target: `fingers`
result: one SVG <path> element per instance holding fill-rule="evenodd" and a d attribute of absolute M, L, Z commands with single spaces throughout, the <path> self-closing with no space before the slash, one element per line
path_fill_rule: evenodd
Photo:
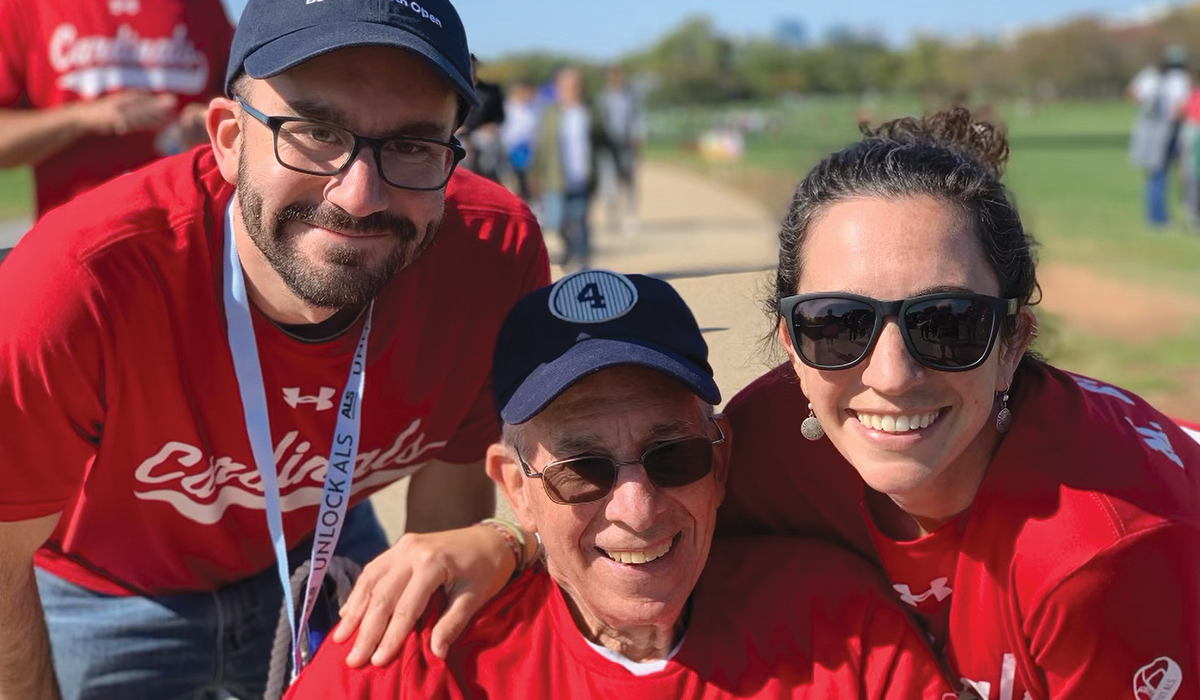
<path fill-rule="evenodd" d="M 416 625 L 421 615 L 425 610 L 432 595 L 447 581 L 444 569 L 436 569 L 427 566 L 417 570 L 394 606 L 385 611 L 381 611 L 377 619 L 372 620 L 370 615 L 364 625 L 376 621 L 379 625 L 380 633 L 376 639 L 369 643 L 362 643 L 364 663 L 369 654 L 371 665 L 384 666 L 396 656 L 405 639 Z M 360 638 L 356 642 L 356 652 L 362 638 L 360 632 Z"/>
<path fill-rule="evenodd" d="M 450 647 L 458 638 L 474 616 L 483 607 L 488 598 L 465 592 L 450 599 L 447 609 L 434 625 L 431 636 L 431 651 L 437 658 L 445 659 Z"/>
<path fill-rule="evenodd" d="M 154 94 L 137 91 L 130 91 L 112 95 L 110 104 L 111 131 L 117 135 L 158 128 L 169 121 L 177 101 L 176 96 L 169 94 Z"/>
<path fill-rule="evenodd" d="M 370 594 L 374 586 L 374 570 L 369 567 L 361 573 L 359 578 L 355 583 L 350 595 L 338 612 L 339 620 L 333 631 L 332 639 L 336 643 L 341 643 L 347 640 L 357 628 L 365 612 L 370 599 Z"/>

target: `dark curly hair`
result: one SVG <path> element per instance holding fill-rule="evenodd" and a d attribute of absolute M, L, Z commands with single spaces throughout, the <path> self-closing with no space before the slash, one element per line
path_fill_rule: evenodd
<path fill-rule="evenodd" d="M 1037 242 L 1025 231 L 1006 187 L 1000 181 L 1009 150 L 1004 130 L 984 121 L 975 121 L 967 108 L 959 107 L 918 118 L 907 117 L 889 121 L 872 130 L 862 123 L 862 140 L 821 160 L 797 186 L 779 235 L 780 248 L 774 295 L 764 306 L 779 325 L 778 299 L 795 294 L 802 274 L 800 253 L 813 223 L 830 205 L 854 197 L 900 198 L 924 195 L 967 209 L 990 267 L 999 281 L 1001 297 L 1019 299 L 1022 305 L 1034 304 L 1035 291 L 1040 299 L 1040 288 L 1036 280 L 1034 254 Z M 1016 319 L 1010 317 L 1003 333 L 1007 341 L 1017 332 Z"/>

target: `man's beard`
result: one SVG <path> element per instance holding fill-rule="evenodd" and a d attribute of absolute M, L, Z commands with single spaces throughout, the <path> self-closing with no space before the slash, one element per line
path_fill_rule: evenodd
<path fill-rule="evenodd" d="M 293 294 L 312 307 L 330 309 L 364 306 L 380 292 L 398 271 L 415 261 L 434 241 L 441 224 L 441 217 L 429 223 L 421 235 L 412 219 L 384 211 L 360 218 L 351 216 L 337 206 L 327 203 L 317 206 L 295 203 L 286 206 L 276 213 L 270 222 L 263 221 L 263 197 L 249 176 L 244 155 L 240 154 L 236 192 L 244 225 L 250 238 Z M 329 248 L 321 262 L 308 261 L 297 248 L 295 237 L 284 230 L 288 222 L 298 222 L 338 231 L 390 235 L 394 243 L 382 260 L 373 263 L 369 252 L 349 245 Z"/>

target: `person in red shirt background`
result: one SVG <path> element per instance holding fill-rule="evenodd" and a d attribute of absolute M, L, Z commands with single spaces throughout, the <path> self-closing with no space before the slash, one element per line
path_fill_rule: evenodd
<path fill-rule="evenodd" d="M 573 274 L 518 301 L 500 330 L 493 362 L 493 394 L 503 438 L 488 449 L 487 472 L 505 493 L 522 523 L 544 546 L 544 561 L 522 575 L 480 613 L 444 661 L 431 652 L 432 621 L 445 606 L 439 599 L 392 664 L 352 671 L 346 663 L 350 641 L 325 645 L 288 692 L 290 700 L 450 699 L 669 698 L 677 700 L 846 698 L 941 700 L 952 693 L 929 649 L 874 571 L 856 556 L 825 543 L 783 538 L 711 539 L 724 489 L 730 444 L 737 439 L 712 405 L 720 401 L 702 334 L 685 302 L 665 281 L 598 270 Z M 512 535 L 513 561 L 531 558 L 530 542 Z"/>
<path fill-rule="evenodd" d="M 208 141 L 203 119 L 209 99 L 221 94 L 233 30 L 220 0 L 80 0 L 73 2 L 30 2 L 22 0 L 0 0 L 0 167 L 33 165 L 38 216 L 116 175 L 141 167 L 159 156 L 173 154 Z"/>

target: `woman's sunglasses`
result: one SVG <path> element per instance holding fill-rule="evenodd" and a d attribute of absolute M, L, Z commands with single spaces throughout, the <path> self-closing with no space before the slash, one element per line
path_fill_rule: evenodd
<path fill-rule="evenodd" d="M 694 483 L 711 473 L 713 464 L 713 446 L 724 441 L 726 437 L 714 420 L 719 438 L 714 440 L 704 436 L 695 436 L 655 444 L 648 448 L 637 461 L 617 462 L 608 456 L 587 455 L 554 461 L 544 466 L 541 472 L 535 472 L 517 452 L 518 459 L 526 476 L 541 479 L 547 495 L 555 504 L 570 505 L 588 503 L 605 498 L 615 487 L 619 466 L 641 463 L 649 479 L 657 488 L 674 488 Z"/>
<path fill-rule="evenodd" d="M 923 366 L 938 371 L 968 371 L 981 365 L 990 353 L 1005 318 L 1018 314 L 1019 300 L 967 293 L 950 292 L 925 295 L 897 301 L 883 301 L 848 293 L 811 293 L 787 297 L 779 300 L 779 310 L 801 361 L 814 368 L 825 370 L 849 369 L 863 361 L 871 351 L 882 331 L 885 318 L 895 316 L 902 336 L 911 355 Z"/>

